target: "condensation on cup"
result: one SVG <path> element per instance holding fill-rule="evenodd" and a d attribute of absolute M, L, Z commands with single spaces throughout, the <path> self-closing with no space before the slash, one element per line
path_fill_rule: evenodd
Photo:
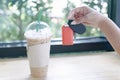
<path fill-rule="evenodd" d="M 48 24 L 44 22 L 40 21 L 41 22 L 35 21 L 31 23 L 30 23 L 27 28 L 24 34 L 25 37 L 27 41 L 27 55 L 29 62 L 30 66 L 31 76 L 35 78 L 42 78 L 40 79 L 46 78 L 47 74 L 48 64 L 49 64 L 50 48 L 50 44 L 52 35 Z"/>

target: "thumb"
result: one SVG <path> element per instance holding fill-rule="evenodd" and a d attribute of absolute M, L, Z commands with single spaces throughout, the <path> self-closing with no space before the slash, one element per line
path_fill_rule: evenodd
<path fill-rule="evenodd" d="M 73 25 L 83 23 L 85 22 L 85 18 L 83 17 L 82 17 L 78 20 L 74 20 L 71 24 Z"/>

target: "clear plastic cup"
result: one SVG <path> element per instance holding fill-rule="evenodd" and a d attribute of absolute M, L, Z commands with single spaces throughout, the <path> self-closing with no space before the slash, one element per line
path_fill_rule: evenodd
<path fill-rule="evenodd" d="M 47 74 L 48 65 L 49 61 L 50 49 L 51 36 L 52 36 L 49 26 L 47 23 L 41 21 L 41 22 L 36 21 L 31 23 L 30 23 L 27 28 L 24 34 L 25 37 L 27 41 L 27 54 L 30 66 L 31 74 L 31 76 L 37 78 L 42 78 L 40 79 L 46 78 Z"/>

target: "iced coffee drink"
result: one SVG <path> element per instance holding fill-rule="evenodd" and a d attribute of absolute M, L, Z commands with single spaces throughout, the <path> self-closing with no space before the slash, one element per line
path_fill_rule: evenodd
<path fill-rule="evenodd" d="M 28 28 L 25 33 L 24 35 L 27 41 L 27 54 L 30 66 L 31 73 L 32 77 L 39 78 L 45 78 L 47 74 L 48 65 L 49 61 L 50 49 L 51 33 L 49 27 L 46 23 L 42 22 L 36 22 L 38 21 L 31 23 L 28 27 Z"/>

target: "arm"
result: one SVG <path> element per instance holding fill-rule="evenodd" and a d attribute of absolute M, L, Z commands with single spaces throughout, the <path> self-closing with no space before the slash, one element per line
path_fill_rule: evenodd
<path fill-rule="evenodd" d="M 108 18 L 104 16 L 100 13 L 96 11 L 91 8 L 86 6 L 81 6 L 83 7 L 79 7 L 74 9 L 69 13 L 68 18 L 69 19 L 70 19 L 74 20 L 72 24 L 84 23 L 82 24 L 87 25 L 100 28 L 102 32 L 103 32 L 110 43 L 115 50 L 116 51 L 120 54 L 120 28 L 118 28 L 118 27 L 113 21 Z"/>
<path fill-rule="evenodd" d="M 104 17 L 100 23 L 98 24 L 100 25 L 98 25 L 101 30 L 105 35 L 108 40 L 111 44 L 114 49 L 120 54 L 120 28 L 118 28 L 118 27 L 113 21 L 108 18 Z"/>

